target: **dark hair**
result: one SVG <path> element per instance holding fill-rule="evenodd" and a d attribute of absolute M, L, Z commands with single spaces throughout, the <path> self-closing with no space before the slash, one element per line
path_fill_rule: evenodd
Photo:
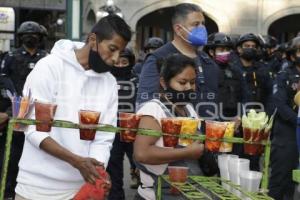
<path fill-rule="evenodd" d="M 91 33 L 95 33 L 98 39 L 98 40 L 102 41 L 103 40 L 107 40 L 112 39 L 114 33 L 120 35 L 125 41 L 129 42 L 131 39 L 132 34 L 129 26 L 122 18 L 117 15 L 108 15 L 108 16 L 101 18 L 93 28 L 92 27 Z"/>
<path fill-rule="evenodd" d="M 175 24 L 182 21 L 186 19 L 187 15 L 193 12 L 203 12 L 203 11 L 198 5 L 190 3 L 181 3 L 183 4 L 179 4 L 174 7 L 174 13 L 172 17 L 172 24 Z"/>
<path fill-rule="evenodd" d="M 160 60 L 158 64 L 160 71 L 160 76 L 165 80 L 166 84 L 169 84 L 170 80 L 174 77 L 179 74 L 186 68 L 191 66 L 192 67 L 195 69 L 196 69 L 196 64 L 194 60 L 182 54 L 173 54 L 169 56 L 164 60 Z"/>

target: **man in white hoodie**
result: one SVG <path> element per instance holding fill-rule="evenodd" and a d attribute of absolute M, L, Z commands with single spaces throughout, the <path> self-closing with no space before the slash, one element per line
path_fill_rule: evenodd
<path fill-rule="evenodd" d="M 30 88 L 33 98 L 45 102 L 52 102 L 57 104 L 55 119 L 60 120 L 66 120 L 78 123 L 78 110 L 83 109 L 101 112 L 100 123 L 116 125 L 117 117 L 117 107 L 118 97 L 116 79 L 108 72 L 117 60 L 120 53 L 131 39 L 131 32 L 129 27 L 123 19 L 115 15 L 109 15 L 101 20 L 94 26 L 85 43 L 62 40 L 58 41 L 53 48 L 50 55 L 40 60 L 27 78 L 24 88 L 23 93 L 27 93 Z M 84 183 L 84 181 L 94 183 L 98 175 L 95 167 L 99 165 L 106 167 L 110 156 L 110 151 L 115 134 L 98 131 L 93 141 L 80 140 L 79 131 L 75 129 L 53 128 L 50 133 L 36 131 L 34 126 L 30 126 L 25 133 L 25 144 L 19 166 L 16 191 L 16 199 L 41 200 L 61 200 L 72 199 Z M 35 118 L 33 111 L 30 118 Z"/>

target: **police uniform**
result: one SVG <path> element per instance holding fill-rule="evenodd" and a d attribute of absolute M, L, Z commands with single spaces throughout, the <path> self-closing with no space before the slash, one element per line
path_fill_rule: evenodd
<path fill-rule="evenodd" d="M 15 87 L 17 94 L 18 95 L 22 95 L 22 92 L 24 84 L 28 75 L 32 70 L 37 62 L 42 58 L 46 56 L 47 52 L 46 51 L 37 49 L 35 54 L 34 55 L 30 55 L 30 53 L 26 51 L 26 50 L 23 46 L 12 52 L 9 52 L 4 58 L 1 64 L 1 73 L 6 75 L 10 77 Z"/>
<path fill-rule="evenodd" d="M 109 200 L 124 200 L 125 196 L 123 188 L 123 179 L 124 175 L 123 173 L 124 169 L 123 165 L 124 157 L 125 153 L 130 163 L 130 168 L 135 172 L 135 165 L 133 161 L 133 143 L 120 142 L 120 134 L 116 133 L 110 158 L 108 165 L 107 170 L 110 175 L 112 183 L 112 187 L 110 193 L 108 197 Z M 137 85 L 138 80 L 137 76 L 133 73 L 126 76 L 116 77 L 118 84 L 118 93 L 119 99 L 118 112 L 126 112 L 135 113 L 135 105 Z"/>
<path fill-rule="evenodd" d="M 277 77 L 273 89 L 273 96 L 274 102 L 277 108 L 277 115 L 275 119 L 272 134 L 271 159 L 271 171 L 269 183 L 269 195 L 277 200 L 285 199 L 293 199 L 294 190 L 295 184 L 292 180 L 292 170 L 297 168 L 299 155 L 298 154 L 296 140 L 297 113 L 298 109 L 292 100 L 297 91 L 292 87 L 296 88 L 296 84 L 300 79 L 300 74 L 296 67 L 292 67 L 280 72 Z"/>

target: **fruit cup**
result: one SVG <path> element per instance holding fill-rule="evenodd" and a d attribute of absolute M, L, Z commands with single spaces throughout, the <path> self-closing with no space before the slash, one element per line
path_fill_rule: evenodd
<path fill-rule="evenodd" d="M 81 126 L 88 127 L 90 124 L 90 127 L 97 125 L 99 121 L 100 117 L 100 112 L 93 111 L 87 110 L 80 110 L 79 113 L 79 122 Z M 94 140 L 96 132 L 96 130 L 83 128 L 80 128 L 80 139 L 83 140 Z"/>
<path fill-rule="evenodd" d="M 259 142 L 261 141 L 261 137 L 262 131 L 261 131 L 257 129 L 253 129 L 245 127 L 243 129 L 243 137 L 245 141 L 252 142 Z M 261 145 L 259 144 L 250 144 L 244 143 L 244 153 L 250 155 L 259 155 L 261 151 Z"/>
<path fill-rule="evenodd" d="M 173 118 L 162 118 L 161 120 L 162 132 L 164 133 L 163 138 L 163 143 L 165 147 L 176 147 L 179 139 L 178 136 L 180 134 L 182 123 L 179 119 Z M 165 135 L 166 134 L 168 135 Z"/>
<path fill-rule="evenodd" d="M 137 129 L 141 118 L 141 116 L 133 113 L 128 113 L 120 112 L 119 115 L 119 124 L 121 128 L 128 128 Z M 120 133 L 120 141 L 129 143 L 135 141 L 137 131 L 129 130 L 121 130 Z"/>
<path fill-rule="evenodd" d="M 205 121 L 205 131 L 206 135 L 205 148 L 210 151 L 213 152 L 219 152 L 219 150 L 221 143 L 220 141 L 212 141 L 207 139 L 222 139 L 224 135 L 227 126 L 227 122 L 210 121 L 206 120 L 208 121 Z"/>
<path fill-rule="evenodd" d="M 234 136 L 234 130 L 235 122 L 227 122 L 227 126 L 224 134 L 224 137 L 231 138 Z M 232 150 L 233 144 L 231 143 L 226 142 L 222 142 L 219 149 L 220 152 L 231 152 Z"/>
<path fill-rule="evenodd" d="M 36 129 L 37 131 L 46 132 L 50 132 L 51 130 L 53 119 L 56 111 L 57 105 L 52 103 L 46 103 L 38 101 L 36 101 L 34 102 L 35 108 L 35 116 L 36 120 L 40 122 L 36 124 Z"/>
<path fill-rule="evenodd" d="M 179 183 L 185 183 L 187 181 L 188 173 L 188 167 L 174 166 L 169 166 L 168 169 L 169 176 L 169 180 L 172 182 Z M 174 195 L 180 194 L 179 193 L 179 192 L 175 187 L 171 187 L 170 193 Z"/>
<path fill-rule="evenodd" d="M 198 127 L 199 121 L 198 119 L 188 118 L 180 118 L 180 119 L 182 123 L 180 134 L 184 134 L 195 135 Z M 179 141 L 179 145 L 183 146 L 187 146 L 193 143 L 193 140 L 191 139 L 186 139 L 180 138 Z"/>

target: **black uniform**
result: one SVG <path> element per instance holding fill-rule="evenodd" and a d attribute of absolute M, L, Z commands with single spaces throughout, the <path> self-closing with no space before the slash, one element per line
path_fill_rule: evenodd
<path fill-rule="evenodd" d="M 262 104 L 265 109 L 269 107 L 268 103 L 272 92 L 272 80 L 269 73 L 267 68 L 263 64 L 259 62 L 255 62 L 253 66 L 248 67 L 244 67 L 241 62 L 239 57 L 233 56 L 230 62 L 230 66 L 234 68 L 239 71 L 239 76 L 242 77 L 242 83 L 241 88 L 242 92 L 241 99 L 241 103 L 245 106 L 247 110 L 252 108 L 255 109 L 259 109 L 262 107 L 258 104 Z M 243 155 L 243 145 L 236 144 L 234 147 L 234 152 L 242 157 L 250 159 L 250 166 L 251 170 L 259 171 L 259 156 L 255 156 Z M 238 136 L 242 138 L 242 130 Z"/>
<path fill-rule="evenodd" d="M 277 200 L 286 199 L 293 199 L 294 189 L 295 185 L 292 179 L 292 170 L 297 168 L 298 160 L 299 157 L 297 149 L 296 137 L 297 115 L 298 109 L 292 100 L 297 91 L 292 89 L 293 84 L 297 83 L 300 79 L 300 74 L 296 67 L 291 67 L 279 73 L 276 79 L 273 90 L 273 96 L 274 102 L 277 108 L 277 115 L 275 119 L 272 134 L 271 159 L 271 170 L 269 190 L 269 195 Z"/>
<path fill-rule="evenodd" d="M 219 87 L 218 94 L 220 106 L 220 118 L 226 120 L 226 118 L 229 118 L 239 116 L 238 109 L 239 111 L 239 104 L 242 100 L 242 79 L 240 75 L 238 70 L 229 65 L 218 65 L 220 66 Z"/>
<path fill-rule="evenodd" d="M 25 49 L 23 46 L 14 51 L 7 54 L 2 61 L 1 66 L 1 73 L 6 75 L 11 78 L 12 81 L 15 87 L 16 91 L 18 95 L 22 95 L 23 86 L 24 86 L 26 79 L 28 75 L 34 67 L 37 62 L 42 58 L 46 56 L 47 52 L 43 50 L 38 49 L 34 55 L 30 55 Z"/>
<path fill-rule="evenodd" d="M 111 200 L 124 200 L 125 196 L 123 188 L 123 175 L 124 166 L 123 168 L 124 155 L 126 154 L 130 163 L 131 169 L 135 172 L 135 165 L 133 161 L 133 143 L 126 143 L 120 141 L 120 134 L 116 133 L 115 139 L 113 143 L 113 147 L 111 151 L 111 154 L 107 169 L 107 170 L 110 175 L 112 183 L 112 187 L 108 199 Z M 130 73 L 125 76 L 116 76 L 118 83 L 119 91 L 118 89 L 119 101 L 118 111 L 121 112 L 131 112 L 131 113 L 135 112 L 135 104 L 137 85 L 138 80 L 136 74 Z"/>

